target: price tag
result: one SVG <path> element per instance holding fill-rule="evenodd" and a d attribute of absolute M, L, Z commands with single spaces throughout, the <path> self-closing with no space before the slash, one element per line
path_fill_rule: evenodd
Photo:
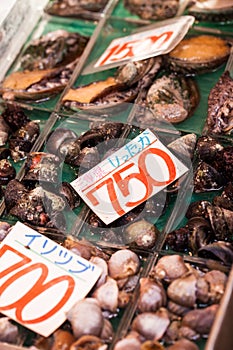
<path fill-rule="evenodd" d="M 145 30 L 141 32 L 127 36 L 114 39 L 106 49 L 94 65 L 95 68 L 106 66 L 106 67 L 110 68 L 124 64 L 129 60 L 139 60 L 167 53 L 173 49 L 185 35 L 194 21 L 194 16 L 181 16 L 181 17 L 162 22 L 158 27 L 157 23 L 152 26 L 151 25 L 149 30 Z"/>
<path fill-rule="evenodd" d="M 66 319 L 67 312 L 71 309 L 75 302 L 85 297 L 91 289 L 101 274 L 101 269 L 97 266 L 70 251 L 32 229 L 21 223 L 17 222 L 5 239 L 1 242 L 0 249 L 0 312 L 28 328 L 46 337 L 53 333 Z"/>
<path fill-rule="evenodd" d="M 74 180 L 71 184 L 90 208 L 94 211 L 105 224 L 109 224 L 166 187 L 181 176 L 189 169 L 175 157 L 157 138 L 149 129 L 147 129 L 119 150 L 86 173 Z"/>

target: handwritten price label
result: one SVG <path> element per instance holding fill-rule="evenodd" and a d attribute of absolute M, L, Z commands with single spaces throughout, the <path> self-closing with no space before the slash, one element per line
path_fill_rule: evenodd
<path fill-rule="evenodd" d="M 86 260 L 59 245 L 46 237 L 18 222 L 7 236 L 2 242 L 0 248 L 0 312 L 28 328 L 46 337 L 53 333 L 66 319 L 66 315 L 75 302 L 85 297 L 91 289 L 99 277 L 101 272 L 100 268 Z"/>
<path fill-rule="evenodd" d="M 155 136 L 148 128 L 138 136 L 112 155 L 91 170 L 75 180 L 71 184 L 87 204 L 100 218 L 104 223 L 109 224 L 146 200 L 167 186 L 188 171 L 188 168 L 181 163 Z"/>
<path fill-rule="evenodd" d="M 193 24 L 194 18 L 191 16 L 182 16 L 180 17 L 166 22 L 166 26 L 162 21 L 160 26 L 157 25 L 152 29 L 128 36 L 115 39 L 112 41 L 105 51 L 97 61 L 94 66 L 95 68 L 107 65 L 119 65 L 119 63 L 124 63 L 128 60 L 136 60 L 143 59 L 167 53 L 168 52 L 173 49 L 184 36 L 189 28 Z"/>

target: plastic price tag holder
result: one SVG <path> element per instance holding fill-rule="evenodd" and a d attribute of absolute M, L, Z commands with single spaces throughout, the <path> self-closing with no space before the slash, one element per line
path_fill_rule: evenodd
<path fill-rule="evenodd" d="M 109 224 L 166 187 L 189 170 L 186 166 L 175 157 L 158 139 L 153 132 L 147 129 L 138 136 L 93 168 L 73 181 L 71 184 L 85 202 L 105 224 Z"/>
<path fill-rule="evenodd" d="M 85 297 L 91 289 L 101 274 L 101 269 L 97 266 L 77 255 L 41 234 L 18 221 L 5 239 L 1 242 L 0 249 L 0 312 L 28 328 L 43 336 L 47 337 L 55 331 L 66 319 L 67 313 L 77 301 Z"/>

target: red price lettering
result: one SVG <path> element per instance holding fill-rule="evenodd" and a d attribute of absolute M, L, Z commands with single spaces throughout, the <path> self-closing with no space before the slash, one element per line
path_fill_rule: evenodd
<path fill-rule="evenodd" d="M 113 177 L 103 181 L 89 191 L 86 195 L 92 204 L 92 205 L 96 206 L 100 203 L 94 195 L 94 194 L 98 189 L 105 185 L 107 185 L 108 194 L 113 207 L 118 215 L 123 215 L 125 212 L 121 206 L 117 198 L 117 194 L 115 189 L 113 179 L 118 187 L 125 198 L 130 194 L 129 187 L 129 183 L 131 179 L 136 179 L 142 183 L 145 186 L 146 190 L 144 197 L 136 201 L 130 201 L 125 203 L 126 206 L 131 207 L 137 206 L 151 196 L 153 192 L 153 187 L 157 187 L 164 186 L 170 183 L 175 180 L 176 174 L 176 170 L 175 165 L 171 157 L 167 153 L 160 149 L 156 148 L 148 148 L 139 156 L 138 161 L 138 166 L 139 172 L 135 172 L 123 177 L 122 173 L 131 168 L 135 164 L 130 163 L 123 167 L 113 174 Z M 146 159 L 148 155 L 155 155 L 161 157 L 164 161 L 166 165 L 168 170 L 169 176 L 168 180 L 162 181 L 158 181 L 148 172 L 146 164 Z"/>
<path fill-rule="evenodd" d="M 19 322 L 26 324 L 31 324 L 40 322 L 44 321 L 54 315 L 57 311 L 63 307 L 70 297 L 73 292 L 75 286 L 72 277 L 68 276 L 62 276 L 52 279 L 49 281 L 45 282 L 48 275 L 48 270 L 47 266 L 42 263 L 34 263 L 27 266 L 20 270 L 15 273 L 4 282 L 0 287 L 0 295 L 7 291 L 7 289 L 13 283 L 32 271 L 38 270 L 42 271 L 38 279 L 30 289 L 21 297 L 17 300 L 12 303 L 0 307 L 0 311 L 15 309 L 15 315 Z M 25 320 L 22 315 L 24 308 L 30 304 L 35 298 L 41 295 L 48 290 L 58 284 L 65 281 L 67 282 L 67 286 L 65 291 L 60 298 L 55 306 L 41 316 L 30 320 Z M 19 263 L 14 264 L 0 274 L 1 279 L 4 275 L 5 276 L 16 269 L 18 269 L 27 264 L 31 262 L 31 260 L 13 248 L 8 246 L 9 245 L 4 245 L 0 250 L 0 258 L 5 252 L 10 251 L 23 259 Z"/>
<path fill-rule="evenodd" d="M 126 42 L 128 43 L 119 44 L 114 46 L 107 51 L 109 51 L 105 58 L 101 61 L 99 65 L 104 65 L 113 55 L 113 58 L 110 60 L 113 61 L 119 60 L 126 58 L 135 56 L 133 54 L 133 43 L 131 42 Z M 121 55 L 117 58 L 114 58 L 115 55 Z"/>
<path fill-rule="evenodd" d="M 100 203 L 99 202 L 95 196 L 93 195 L 93 191 L 94 192 L 100 188 L 105 185 L 107 185 L 108 194 L 113 207 L 115 210 L 119 215 L 120 216 L 124 214 L 125 214 L 125 212 L 120 205 L 119 200 L 118 202 L 117 196 L 112 178 L 108 178 L 92 189 L 86 194 L 87 198 L 91 201 L 94 206 L 96 206 Z"/>

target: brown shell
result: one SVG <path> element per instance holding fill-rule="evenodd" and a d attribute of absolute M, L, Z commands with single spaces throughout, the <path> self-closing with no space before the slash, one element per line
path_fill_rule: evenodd
<path fill-rule="evenodd" d="M 169 65 L 172 70 L 181 72 L 194 74 L 199 73 L 203 73 L 211 71 L 217 68 L 223 64 L 227 59 L 230 53 L 230 46 L 226 40 L 216 36 L 210 35 L 199 35 L 188 38 L 182 40 L 167 56 L 167 60 Z"/>

